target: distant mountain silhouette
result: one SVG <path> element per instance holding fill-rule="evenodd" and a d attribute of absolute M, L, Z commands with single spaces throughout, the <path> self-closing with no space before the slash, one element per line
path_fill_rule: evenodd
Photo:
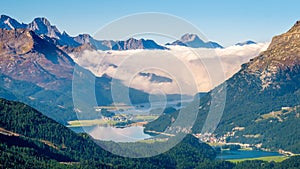
<path fill-rule="evenodd" d="M 177 40 L 171 43 L 167 43 L 166 45 L 174 45 L 185 46 L 193 48 L 223 48 L 222 46 L 215 42 L 210 42 L 212 41 L 205 42 L 199 38 L 196 34 L 191 34 L 187 33 L 182 36 L 180 40 Z"/>

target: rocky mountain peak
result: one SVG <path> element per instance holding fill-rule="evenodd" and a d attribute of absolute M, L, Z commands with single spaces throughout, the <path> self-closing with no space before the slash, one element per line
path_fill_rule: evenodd
<path fill-rule="evenodd" d="M 57 45 L 61 49 L 65 50 L 65 52 L 76 51 L 87 49 L 92 50 L 90 49 L 103 50 L 120 50 L 143 49 L 168 49 L 164 47 L 157 44 L 151 40 L 145 40 L 141 39 L 139 40 L 132 38 L 125 41 L 101 40 L 94 39 L 93 37 L 88 34 L 82 34 L 75 37 L 72 37 L 65 32 L 61 33 L 56 26 L 52 25 L 49 20 L 44 17 L 39 17 L 34 19 L 31 23 L 27 24 L 20 23 L 14 19 L 10 17 L 5 15 L 0 15 L 0 28 L 8 30 L 17 29 L 21 29 L 19 28 L 31 30 L 41 37 L 42 39 L 46 40 L 51 43 Z"/>
<path fill-rule="evenodd" d="M 49 37 L 53 38 L 57 38 L 59 39 L 61 34 L 60 33 L 56 26 L 52 26 L 50 22 L 45 18 L 43 17 L 39 17 L 41 18 L 35 18 L 32 22 L 28 24 L 27 29 L 28 27 L 31 31 L 32 30 L 39 35 L 47 35 Z"/>
<path fill-rule="evenodd" d="M 37 23 L 38 25 L 42 25 L 51 26 L 50 22 L 49 21 L 49 20 L 44 17 L 37 17 L 39 18 L 35 18 L 33 22 Z"/>
<path fill-rule="evenodd" d="M 274 85 L 274 82 L 278 80 L 278 78 L 282 78 L 282 76 L 288 76 L 285 78 L 291 79 L 290 74 L 294 74 L 300 71 L 300 22 L 298 21 L 289 31 L 283 34 L 273 37 L 272 41 L 267 50 L 263 52 L 258 56 L 250 61 L 250 62 L 243 66 L 245 71 L 251 74 L 254 74 L 260 77 L 260 79 L 262 82 L 262 88 L 266 88 L 271 85 Z M 279 87 L 281 86 L 276 86 Z"/>
<path fill-rule="evenodd" d="M 181 37 L 181 41 L 184 42 L 188 42 L 197 40 L 198 41 L 203 41 L 195 34 L 191 34 L 187 33 L 185 34 Z"/>
<path fill-rule="evenodd" d="M 74 40 L 78 42 L 79 43 L 83 44 L 86 43 L 90 43 L 91 38 L 93 38 L 88 34 L 79 34 L 78 36 L 74 37 Z"/>
<path fill-rule="evenodd" d="M 113 47 L 110 49 L 115 50 L 127 50 L 144 49 L 159 49 L 161 50 L 168 49 L 168 48 L 161 46 L 156 43 L 152 40 L 138 39 L 132 38 L 130 38 L 124 41 L 116 41 L 115 44 L 110 45 Z"/>
<path fill-rule="evenodd" d="M 14 19 L 6 15 L 1 15 L 0 18 L 0 28 L 1 28 L 9 30 L 21 28 L 25 28 L 27 26 L 24 24 L 22 24 L 17 21 Z"/>
<path fill-rule="evenodd" d="M 257 43 L 251 40 L 246 40 L 248 41 L 236 43 L 235 46 L 242 46 L 254 44 L 258 44 Z"/>
<path fill-rule="evenodd" d="M 173 45 L 184 46 L 194 48 L 223 48 L 222 46 L 215 42 L 210 41 L 206 42 L 205 42 L 201 39 L 200 39 L 198 35 L 194 34 L 186 33 L 179 39 L 181 40 L 177 40 L 171 43 L 167 43 L 166 45 Z"/>
<path fill-rule="evenodd" d="M 269 50 L 271 50 L 273 48 L 281 48 L 286 45 L 288 46 L 286 47 L 299 46 L 300 44 L 300 21 L 297 21 L 293 27 L 290 30 L 283 34 L 276 36 L 273 38 L 271 43 L 268 49 Z"/>
<path fill-rule="evenodd" d="M 300 21 L 297 21 L 294 25 L 288 32 L 289 33 L 300 33 Z"/>
<path fill-rule="evenodd" d="M 0 20 L 3 20 L 10 19 L 12 18 L 6 15 L 2 15 L 4 14 L 0 15 Z"/>
<path fill-rule="evenodd" d="M 70 37 L 68 33 L 65 31 L 63 31 L 62 36 L 69 36 Z"/>

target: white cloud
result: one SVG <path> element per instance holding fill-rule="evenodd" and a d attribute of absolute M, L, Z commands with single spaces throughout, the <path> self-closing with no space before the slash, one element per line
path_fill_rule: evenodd
<path fill-rule="evenodd" d="M 122 80 L 125 85 L 148 92 L 156 92 L 158 91 L 170 94 L 173 93 L 178 93 L 193 94 L 199 91 L 206 92 L 227 79 L 239 70 L 241 65 L 257 55 L 268 47 L 269 43 L 260 43 L 256 44 L 241 46 L 232 46 L 222 49 L 202 49 L 204 48 L 195 49 L 179 46 L 168 46 L 171 50 L 138 50 L 116 51 L 84 51 L 82 55 L 75 57 L 75 55 L 71 55 L 76 63 L 90 70 L 97 76 L 101 76 L 105 73 L 112 77 Z M 155 74 L 173 79 L 173 83 L 164 83 L 150 82 L 149 78 L 138 75 L 139 72 L 150 72 Z"/>

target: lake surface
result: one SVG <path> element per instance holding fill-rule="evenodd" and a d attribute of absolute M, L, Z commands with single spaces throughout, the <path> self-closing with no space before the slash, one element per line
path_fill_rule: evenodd
<path fill-rule="evenodd" d="M 104 126 L 94 125 L 96 126 L 78 127 L 70 127 L 70 129 L 77 133 L 87 133 L 95 139 L 104 141 L 125 142 L 134 142 L 146 139 L 151 138 L 151 136 L 147 134 L 144 133 L 144 127 L 142 126 L 131 126 L 123 128 L 118 128 L 114 126 Z M 176 109 L 182 108 L 183 107 L 187 105 L 191 100 L 182 100 L 180 101 L 177 100 L 173 101 L 169 101 L 166 103 L 155 102 L 149 103 L 139 104 L 133 105 L 133 108 L 125 110 L 119 111 L 111 111 L 117 114 L 133 114 L 131 113 L 145 115 L 149 114 L 150 111 L 153 110 L 161 108 L 163 109 L 167 107 L 172 107 Z M 183 103 L 179 106 L 177 104 L 179 103 Z"/>
<path fill-rule="evenodd" d="M 252 158 L 256 158 L 270 156 L 283 156 L 277 152 L 273 152 L 259 151 L 251 150 L 253 151 L 241 150 L 233 150 L 235 151 L 228 150 L 224 150 L 215 158 L 220 159 L 228 160 L 235 159 Z"/>
<path fill-rule="evenodd" d="M 105 141 L 124 142 L 135 142 L 137 141 L 146 139 L 152 137 L 149 135 L 144 133 L 144 127 L 140 126 L 132 126 L 124 128 L 118 128 L 110 126 L 105 127 L 103 126 L 90 126 L 88 127 L 71 127 L 72 130 L 78 133 L 83 132 L 87 133 L 95 139 Z"/>
<path fill-rule="evenodd" d="M 152 110 L 163 109 L 170 107 L 172 107 L 178 110 L 179 109 L 184 107 L 189 104 L 192 100 L 190 99 L 186 99 L 188 100 L 178 100 L 163 102 L 158 102 L 144 103 L 132 105 L 134 107 L 120 111 L 119 110 L 115 111 L 111 111 L 117 114 L 130 114 L 134 112 L 136 114 L 143 114 L 141 115 L 150 114 L 148 113 Z M 181 103 L 181 105 L 180 106 L 177 104 Z M 158 113 L 161 114 L 162 112 Z"/>

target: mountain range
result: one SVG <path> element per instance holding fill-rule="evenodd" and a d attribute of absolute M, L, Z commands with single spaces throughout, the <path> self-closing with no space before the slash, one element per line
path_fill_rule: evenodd
<path fill-rule="evenodd" d="M 47 19 L 42 17 L 36 18 L 29 24 L 20 23 L 14 19 L 10 17 L 5 15 L 0 15 L 0 28 L 8 30 L 16 29 L 20 29 L 20 28 L 32 30 L 34 32 L 42 38 L 58 46 L 65 51 L 76 50 L 75 48 L 82 46 L 81 48 L 85 49 L 106 50 L 123 50 L 146 49 L 154 49 L 167 50 L 168 48 L 157 44 L 157 43 L 152 40 L 138 39 L 130 38 L 124 41 L 118 40 L 98 40 L 94 39 L 91 35 L 87 34 L 79 34 L 78 36 L 72 37 L 65 32 L 61 33 L 56 26 L 52 25 Z M 224 48 L 216 42 L 205 42 L 199 38 L 196 34 L 190 34 L 186 33 L 188 34 L 183 35 L 180 40 L 175 41 L 171 43 L 167 43 L 166 45 L 175 45 L 186 46 L 194 48 Z"/>
<path fill-rule="evenodd" d="M 224 113 L 220 123 L 215 133 L 220 138 L 230 131 L 235 133 L 227 137 L 227 141 L 251 144 L 272 150 L 284 149 L 296 153 L 300 153 L 299 113 L 300 83 L 300 45 L 299 41 L 300 33 L 300 22 L 297 22 L 288 32 L 274 37 L 268 49 L 242 66 L 239 72 L 201 98 L 199 113 L 193 129 L 194 134 L 200 133 L 205 120 L 209 112 L 212 95 L 226 90 L 226 100 Z M 72 98 L 72 80 L 76 64 L 68 54 L 68 51 L 82 50 L 88 48 L 92 49 L 115 50 L 144 49 L 168 49 L 150 40 L 136 39 L 132 38 L 126 41 L 96 40 L 89 35 L 80 35 L 76 37 L 71 37 L 66 32 L 61 33 L 44 18 L 37 18 L 29 24 L 20 23 L 4 14 L 0 16 L 0 73 L 0 96 L 9 99 L 21 101 L 37 109 L 52 118 L 63 124 L 69 120 L 76 119 Z M 108 105 L 112 103 L 110 84 L 112 80 L 109 76 L 96 77 L 89 71 L 82 68 L 75 75 L 95 78 L 97 101 L 103 105 Z M 187 34 L 179 40 L 169 45 L 179 45 L 197 48 L 202 44 L 206 47 L 222 47 L 211 42 L 204 42 L 197 35 Z M 144 92 L 131 88 L 131 98 L 134 103 L 147 102 L 148 94 Z M 145 73 L 141 75 L 150 78 L 154 81 L 165 81 L 169 82 L 172 80 L 157 75 Z M 235 132 L 234 128 L 244 128 Z M 121 85 L 124 85 L 119 81 L 115 81 Z"/>
<path fill-rule="evenodd" d="M 65 124 L 69 120 L 77 118 L 74 110 L 72 96 L 72 81 L 73 77 L 76 73 L 80 73 L 86 77 L 93 77 L 95 80 L 97 101 L 103 105 L 108 105 L 112 103 L 110 91 L 110 83 L 112 79 L 106 76 L 100 77 L 96 77 L 90 72 L 82 68 L 79 72 L 74 71 L 74 67 L 79 67 L 66 52 L 61 44 L 62 42 L 66 43 L 68 38 L 61 37 L 68 37 L 66 33 L 60 34 L 55 26 L 51 26 L 47 20 L 42 18 L 38 18 L 28 25 L 18 23 L 13 19 L 2 15 L 1 18 L 3 29 L 0 29 L 0 87 L 0 96 L 9 99 L 21 101 L 35 108 L 61 123 Z M 144 92 L 130 88 L 130 92 L 134 103 L 141 102 L 147 102 L 148 94 Z M 70 49 L 76 43 L 71 43 Z M 123 85 L 119 80 L 114 81 Z"/>
<path fill-rule="evenodd" d="M 0 96 L 7 99 L 21 101 L 35 108 L 61 123 L 66 124 L 68 120 L 73 120 L 77 119 L 72 98 L 72 81 L 74 76 L 79 73 L 86 78 L 91 77 L 95 79 L 96 101 L 101 105 L 109 105 L 112 103 L 111 88 L 110 84 L 113 79 L 108 76 L 97 77 L 87 70 L 77 65 L 69 55 L 68 52 L 80 52 L 88 48 L 95 49 L 86 41 L 82 41 L 83 45 L 78 46 L 72 39 L 80 41 L 76 38 L 69 37 L 65 32 L 61 34 L 56 27 L 51 25 L 45 18 L 37 18 L 32 22 L 28 24 L 19 23 L 15 20 L 5 15 L 1 15 L 0 42 Z M 153 40 L 137 40 L 132 38 L 126 41 L 116 41 L 116 49 L 126 50 L 136 48 L 156 49 L 160 48 Z M 148 98 L 149 94 L 139 90 L 129 88 L 130 97 L 133 104 L 148 102 Z M 170 79 L 165 79 L 159 76 L 145 74 L 155 82 L 164 81 L 170 81 Z M 178 95 L 168 95 L 167 99 L 175 99 L 181 97 Z M 115 79 L 114 84 L 123 86 L 122 81 Z M 76 66 L 80 71 L 74 71 Z M 111 43 L 115 43 L 115 41 L 108 41 Z"/>

